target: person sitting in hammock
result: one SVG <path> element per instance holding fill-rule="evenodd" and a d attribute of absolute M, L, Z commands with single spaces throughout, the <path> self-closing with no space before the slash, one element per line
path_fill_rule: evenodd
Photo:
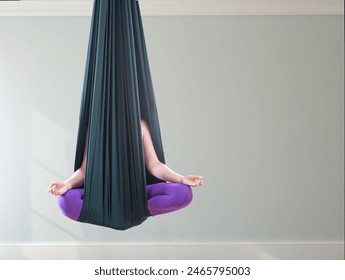
<path fill-rule="evenodd" d="M 190 204 L 193 198 L 191 187 L 203 186 L 203 177 L 193 175 L 183 176 L 175 172 L 163 163 L 159 161 L 155 151 L 148 126 L 146 122 L 141 120 L 142 139 L 146 166 L 149 172 L 154 176 L 161 180 L 166 182 L 149 185 L 146 187 L 148 200 L 148 208 L 152 216 L 172 212 L 183 208 Z M 83 206 L 83 195 L 84 191 L 81 187 L 84 183 L 87 153 L 85 148 L 83 162 L 81 166 L 70 178 L 63 182 L 54 182 L 49 186 L 48 191 L 51 195 L 59 196 L 58 201 L 59 208 L 64 215 L 74 220 L 78 220 Z"/>

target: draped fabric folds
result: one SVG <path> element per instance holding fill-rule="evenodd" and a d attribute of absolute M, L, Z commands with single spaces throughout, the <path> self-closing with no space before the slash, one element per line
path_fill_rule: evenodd
<path fill-rule="evenodd" d="M 79 221 L 109 227 L 115 229 L 124 230 L 140 224 L 150 215 L 147 205 L 146 185 L 159 182 L 159 180 L 148 173 L 146 169 L 143 153 L 140 119 L 145 120 L 149 127 L 158 158 L 164 163 L 163 150 L 158 117 L 146 49 L 139 4 L 136 0 L 95 0 L 93 10 L 84 84 L 81 103 L 79 125 L 75 161 L 75 171 L 81 166 L 85 148 L 87 152 L 86 171 L 85 176 L 83 206 Z"/>

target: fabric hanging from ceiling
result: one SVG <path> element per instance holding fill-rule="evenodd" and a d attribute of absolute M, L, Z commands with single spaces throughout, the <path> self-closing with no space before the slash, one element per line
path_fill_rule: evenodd
<path fill-rule="evenodd" d="M 81 166 L 85 147 L 87 151 L 87 158 L 84 188 L 83 209 L 78 221 L 123 230 L 141 224 L 150 215 L 147 205 L 146 185 L 161 182 L 147 172 L 144 161 L 140 121 L 145 120 L 149 127 L 158 158 L 164 163 L 164 157 L 159 123 L 148 59 L 139 4 L 136 0 L 95 0 L 93 9 L 87 58 L 81 104 L 75 161 L 75 171 Z"/>

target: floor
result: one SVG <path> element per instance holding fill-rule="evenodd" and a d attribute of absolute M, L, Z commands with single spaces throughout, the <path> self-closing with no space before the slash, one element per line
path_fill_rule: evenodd
<path fill-rule="evenodd" d="M 121 260 L 127 260 L 134 259 L 138 260 L 153 259 L 168 260 L 173 259 L 177 260 L 179 259 L 200 260 L 204 259 L 215 260 L 344 260 L 344 244 L 275 244 L 267 245 L 263 244 L 231 245 L 224 244 L 210 245 L 165 245 L 145 244 L 123 245 L 119 244 L 113 245 L 22 245 L 6 245 L 0 246 L 0 259 L 5 260 L 23 260 L 27 259 L 34 260 L 62 260 L 66 259 L 81 260 L 97 259 L 102 260 L 110 259 Z"/>

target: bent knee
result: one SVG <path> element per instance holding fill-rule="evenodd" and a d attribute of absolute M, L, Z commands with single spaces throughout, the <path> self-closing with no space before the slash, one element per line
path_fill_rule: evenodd
<path fill-rule="evenodd" d="M 193 199 L 193 195 L 192 188 L 190 186 L 186 186 L 185 191 L 184 189 L 185 197 L 186 206 L 190 204 L 191 203 Z"/>
<path fill-rule="evenodd" d="M 83 202 L 82 198 L 83 200 L 82 192 L 74 190 L 72 192 L 71 190 L 62 195 L 58 196 L 58 200 L 57 202 L 59 207 L 62 214 L 73 220 L 77 220 L 78 219 L 80 215 Z"/>
<path fill-rule="evenodd" d="M 193 194 L 192 190 L 190 186 L 184 184 L 178 183 L 176 187 L 178 191 L 177 192 L 176 196 L 178 197 L 178 202 L 179 200 L 180 207 L 185 207 L 191 203 L 193 199 Z"/>

